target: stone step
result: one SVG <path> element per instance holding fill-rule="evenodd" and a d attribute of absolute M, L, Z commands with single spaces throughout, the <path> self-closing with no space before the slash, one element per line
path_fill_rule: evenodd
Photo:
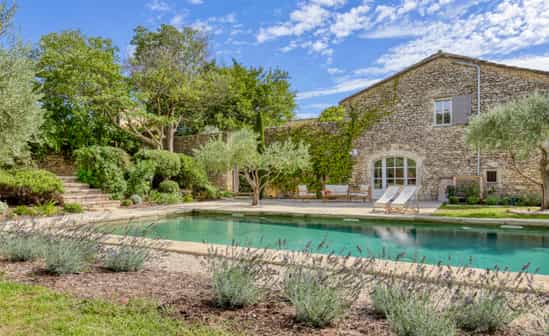
<path fill-rule="evenodd" d="M 120 207 L 120 201 L 116 201 L 110 200 L 108 201 L 101 201 L 92 203 L 88 203 L 86 202 L 82 204 L 81 204 L 84 208 L 99 209 L 118 208 Z"/>
<path fill-rule="evenodd" d="M 89 188 L 91 187 L 87 184 L 86 184 L 79 182 L 65 182 L 63 183 L 65 188 Z"/>
<path fill-rule="evenodd" d="M 89 202 L 102 201 L 108 200 L 109 201 L 111 200 L 109 196 L 104 194 L 100 195 L 90 195 L 92 196 L 86 195 L 77 195 L 69 196 L 65 195 L 63 196 L 64 202 L 73 203 Z"/>
<path fill-rule="evenodd" d="M 74 176 L 57 176 L 63 181 L 68 181 L 66 182 L 74 181 L 74 182 L 78 181 L 78 177 Z"/>
<path fill-rule="evenodd" d="M 104 195 L 106 194 L 97 189 L 85 188 L 72 188 L 70 189 L 65 189 L 64 195 L 66 196 L 79 195 Z"/>

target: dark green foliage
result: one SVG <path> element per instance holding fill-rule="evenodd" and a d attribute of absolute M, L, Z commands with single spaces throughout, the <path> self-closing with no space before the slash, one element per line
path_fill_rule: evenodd
<path fill-rule="evenodd" d="M 510 307 L 505 296 L 499 293 L 486 290 L 475 292 L 475 295 L 464 295 L 458 299 L 450 309 L 450 315 L 456 322 L 458 327 L 464 330 L 472 332 L 493 332 L 504 328 L 516 317 L 516 313 Z"/>
<path fill-rule="evenodd" d="M 531 193 L 532 194 L 527 194 L 520 197 L 516 204 L 519 206 L 529 206 L 536 207 L 540 206 L 542 201 L 540 195 Z"/>
<path fill-rule="evenodd" d="M 179 184 L 181 188 L 195 191 L 199 191 L 209 185 L 208 177 L 205 170 L 193 157 L 183 154 L 179 154 L 180 164 L 180 170 L 178 174 L 175 179 Z"/>
<path fill-rule="evenodd" d="M 150 202 L 162 205 L 167 205 L 180 203 L 183 201 L 182 197 L 180 193 L 162 193 L 155 190 L 154 190 L 150 192 L 149 196 L 149 200 Z"/>
<path fill-rule="evenodd" d="M 80 213 L 84 212 L 84 211 L 81 205 L 77 203 L 65 203 L 63 208 L 65 213 Z"/>
<path fill-rule="evenodd" d="M 125 199 L 121 201 L 121 206 L 126 207 L 133 205 L 133 202 L 129 199 Z"/>
<path fill-rule="evenodd" d="M 119 195 L 123 194 L 127 188 L 127 184 L 124 178 L 126 172 L 129 168 L 131 163 L 129 155 L 120 148 L 105 146 L 92 146 L 87 148 L 82 148 L 75 151 L 77 174 L 79 178 L 82 182 L 87 183 L 92 187 L 99 188 L 107 192 Z"/>
<path fill-rule="evenodd" d="M 160 183 L 159 188 L 158 188 L 160 192 L 165 193 L 179 193 L 180 189 L 180 188 L 177 182 L 169 180 L 165 180 Z"/>
<path fill-rule="evenodd" d="M 135 146 L 134 141 L 117 124 L 112 117 L 121 111 L 131 108 L 130 87 L 123 75 L 117 54 L 118 50 L 109 39 L 98 37 L 87 37 L 78 31 L 63 31 L 42 36 L 38 50 L 38 69 L 39 89 L 42 94 L 41 105 L 47 111 L 43 128 L 44 140 L 40 151 L 47 153 L 51 151 L 71 154 L 74 150 L 95 145 L 118 145 L 126 148 Z"/>
<path fill-rule="evenodd" d="M 263 120 L 263 113 L 259 110 L 258 109 L 257 114 L 255 126 L 255 131 L 258 135 L 258 152 L 262 154 L 264 150 L 266 145 L 265 142 L 265 132 Z"/>
<path fill-rule="evenodd" d="M 135 272 L 143 268 L 145 262 L 150 254 L 150 250 L 146 248 L 142 248 L 135 246 L 125 245 L 107 250 L 104 257 L 104 264 L 106 268 L 114 272 Z"/>
<path fill-rule="evenodd" d="M 134 166 L 129 169 L 128 178 L 127 185 L 128 183 L 127 195 L 136 195 L 143 196 L 147 195 L 150 191 L 152 187 L 153 180 L 155 173 L 156 169 L 156 165 L 153 161 L 149 160 L 144 160 L 136 162 Z"/>
<path fill-rule="evenodd" d="M 449 196 L 448 198 L 448 202 L 451 204 L 458 204 L 460 202 L 460 198 L 456 196 Z"/>
<path fill-rule="evenodd" d="M 51 202 L 62 203 L 62 194 L 64 190 L 62 181 L 54 174 L 45 170 L 33 169 L 15 169 L 17 170 L 4 171 L 0 170 L 0 192 L 1 198 L 9 204 L 17 205 L 20 204 L 37 204 Z"/>
<path fill-rule="evenodd" d="M 479 204 L 481 200 L 480 197 L 476 196 L 468 196 L 466 199 L 467 204 L 473 205 L 478 204 Z"/>
<path fill-rule="evenodd" d="M 495 195 L 490 195 L 486 197 L 484 201 L 485 203 L 485 204 L 494 206 L 495 205 L 499 205 L 502 201 L 500 197 Z"/>
<path fill-rule="evenodd" d="M 180 163 L 180 159 L 178 154 L 163 150 L 140 150 L 134 157 L 135 161 L 145 160 L 149 160 L 155 164 L 155 181 L 161 182 L 162 180 L 171 178 L 179 174 L 181 165 Z"/>

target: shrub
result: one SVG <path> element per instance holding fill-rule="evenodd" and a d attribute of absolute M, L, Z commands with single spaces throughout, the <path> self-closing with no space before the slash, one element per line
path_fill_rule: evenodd
<path fill-rule="evenodd" d="M 128 199 L 125 199 L 121 201 L 121 206 L 126 207 L 133 205 L 133 204 L 132 200 Z"/>
<path fill-rule="evenodd" d="M 88 266 L 89 258 L 90 257 L 85 247 L 81 246 L 77 240 L 63 239 L 58 241 L 50 241 L 47 246 L 44 253 L 45 259 L 46 269 L 49 273 L 57 275 L 82 272 Z"/>
<path fill-rule="evenodd" d="M 177 182 L 169 180 L 165 180 L 161 182 L 159 186 L 159 191 L 163 193 L 178 193 L 180 190 L 179 186 L 177 183 Z"/>
<path fill-rule="evenodd" d="M 460 198 L 456 196 L 449 196 L 448 199 L 449 203 L 452 204 L 458 204 L 460 202 Z"/>
<path fill-rule="evenodd" d="M 257 303 L 260 299 L 262 294 L 261 290 L 256 286 L 255 279 L 252 269 L 247 265 L 234 265 L 226 268 L 216 268 L 212 275 L 213 289 L 217 304 L 222 307 L 237 308 Z"/>
<path fill-rule="evenodd" d="M 117 194 L 122 194 L 126 191 L 127 185 L 124 176 L 130 165 L 130 156 L 121 149 L 107 146 L 92 146 L 75 151 L 77 173 L 81 181 L 87 183 L 93 187 L 99 188 L 107 192 Z"/>
<path fill-rule="evenodd" d="M 5 201 L 9 204 L 18 205 L 38 204 L 51 201 L 58 203 L 62 203 L 62 194 L 64 190 L 62 181 L 54 174 L 45 170 L 33 169 L 15 169 L 17 170 L 5 171 L 0 170 L 0 194 Z"/>
<path fill-rule="evenodd" d="M 129 170 L 128 179 L 128 187 L 127 194 L 131 195 L 133 194 L 141 196 L 147 195 L 150 191 L 152 187 L 153 179 L 155 174 L 156 166 L 154 162 L 149 160 L 142 160 L 144 161 L 139 161 Z"/>
<path fill-rule="evenodd" d="M 143 203 L 143 201 L 142 197 L 136 194 L 135 194 L 130 197 L 131 202 L 135 205 L 139 205 Z"/>
<path fill-rule="evenodd" d="M 59 210 L 53 201 L 48 201 L 48 202 L 41 204 L 37 206 L 36 207 L 39 214 L 45 216 L 52 216 L 56 215 L 60 212 Z"/>
<path fill-rule="evenodd" d="M 446 189 L 446 193 L 448 198 L 455 196 L 456 196 L 456 187 L 452 185 L 448 185 Z"/>
<path fill-rule="evenodd" d="M 540 206 L 542 201 L 540 196 L 539 194 L 535 194 L 531 193 L 533 194 L 528 194 L 524 195 L 517 201 L 517 205 L 522 206 L 530 206 L 535 207 Z"/>
<path fill-rule="evenodd" d="M 179 173 L 175 179 L 179 184 L 181 188 L 185 189 L 189 189 L 194 191 L 198 191 L 208 185 L 209 185 L 209 182 L 207 174 L 204 168 L 193 158 L 184 154 L 179 154 L 180 162 L 181 167 Z"/>
<path fill-rule="evenodd" d="M 180 193 L 162 193 L 154 190 L 150 193 L 149 198 L 149 200 L 153 203 L 164 205 L 174 204 L 181 203 L 182 201 L 182 197 Z"/>
<path fill-rule="evenodd" d="M 64 211 L 67 213 L 80 213 L 84 212 L 84 211 L 81 205 L 77 203 L 67 203 L 65 204 L 64 205 Z"/>
<path fill-rule="evenodd" d="M 468 295 L 464 295 L 458 299 L 450 310 L 450 314 L 456 322 L 458 327 L 464 330 L 472 332 L 493 332 L 502 329 L 515 318 L 515 312 L 509 306 L 506 298 L 502 295 L 485 290 Z"/>
<path fill-rule="evenodd" d="M 480 198 L 477 196 L 468 196 L 466 199 L 467 204 L 473 205 L 481 203 L 480 202 Z"/>
<path fill-rule="evenodd" d="M 31 261 L 42 256 L 44 251 L 44 240 L 39 236 L 31 234 L 19 233 L 13 234 L 5 234 L 0 237 L 0 255 L 4 256 L 8 261 L 15 262 Z"/>
<path fill-rule="evenodd" d="M 269 288 L 269 283 L 272 279 L 272 269 L 264 262 L 267 251 L 263 250 L 240 249 L 237 245 L 233 245 L 222 252 L 216 249 L 210 248 L 208 251 L 207 261 L 208 269 L 212 275 L 212 282 L 216 303 L 222 307 L 237 308 L 256 303 L 260 300 L 264 292 L 264 288 Z M 260 283 L 264 286 L 260 288 Z"/>
<path fill-rule="evenodd" d="M 145 262 L 151 252 L 146 248 L 142 248 L 140 247 L 123 245 L 117 248 L 114 248 L 107 250 L 104 258 L 104 264 L 107 269 L 116 272 L 134 272 L 143 268 Z"/>
<path fill-rule="evenodd" d="M 374 310 L 377 314 L 387 317 L 389 310 L 393 307 L 399 304 L 405 299 L 405 295 L 403 293 L 401 289 L 395 286 L 390 286 L 383 284 L 377 284 L 374 288 L 370 296 L 373 304 Z"/>
<path fill-rule="evenodd" d="M 394 333 L 399 336 L 452 336 L 457 334 L 456 328 L 454 322 L 448 317 L 436 311 L 431 307 L 428 299 L 428 295 L 410 293 L 394 304 L 387 310 L 387 318 Z"/>
<path fill-rule="evenodd" d="M 183 196 L 183 202 L 188 203 L 193 202 L 194 200 L 192 195 L 191 194 L 187 194 Z"/>
<path fill-rule="evenodd" d="M 321 269 L 308 269 L 301 267 L 291 267 L 285 275 L 283 286 L 284 286 L 284 295 L 292 304 L 296 310 L 296 316 L 297 320 L 305 322 L 317 327 L 324 327 L 345 314 L 347 310 L 351 307 L 353 295 L 349 295 L 338 279 L 339 275 L 331 273 Z"/>
<path fill-rule="evenodd" d="M 21 216 L 37 216 L 40 214 L 39 213 L 36 207 L 31 207 L 23 205 L 20 205 L 15 208 L 13 212 L 18 215 Z"/>
<path fill-rule="evenodd" d="M 485 202 L 488 205 L 499 205 L 501 202 L 501 198 L 497 196 L 493 195 L 490 195 L 486 197 Z"/>
<path fill-rule="evenodd" d="M 161 181 L 175 176 L 179 174 L 180 168 L 180 160 L 178 154 L 163 150 L 140 150 L 135 156 L 136 161 L 143 160 L 149 160 L 155 163 L 155 180 Z"/>

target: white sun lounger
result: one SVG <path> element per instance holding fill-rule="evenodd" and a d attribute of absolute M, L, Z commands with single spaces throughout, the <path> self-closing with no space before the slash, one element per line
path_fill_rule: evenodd
<path fill-rule="evenodd" d="M 394 199 L 390 206 L 390 211 L 403 212 L 410 208 L 409 206 L 413 197 L 415 200 L 415 204 L 416 206 L 414 210 L 419 213 L 419 205 L 417 197 L 417 193 L 418 189 L 416 186 L 405 186 L 400 193 L 396 199 Z"/>
<path fill-rule="evenodd" d="M 382 208 L 385 210 L 389 210 L 391 203 L 392 200 L 395 199 L 400 191 L 401 187 L 399 186 L 389 186 L 384 193 L 374 204 L 372 211 L 373 212 L 378 208 Z"/>

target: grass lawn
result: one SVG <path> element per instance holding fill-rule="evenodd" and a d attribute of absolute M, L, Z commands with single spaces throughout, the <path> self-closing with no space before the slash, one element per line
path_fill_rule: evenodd
<path fill-rule="evenodd" d="M 144 335 L 217 336 L 228 335 L 206 328 L 190 328 L 178 321 L 162 317 L 154 305 L 144 302 L 132 302 L 126 306 L 113 304 L 98 300 L 85 300 L 77 299 L 67 295 L 59 294 L 42 287 L 17 284 L 0 280 L 0 335 L 32 335 L 36 336 L 47 335 Z"/>
<path fill-rule="evenodd" d="M 432 215 L 437 216 L 455 217 L 476 218 L 509 218 L 532 219 L 549 219 L 549 215 L 526 215 L 509 213 L 508 210 L 513 209 L 528 209 L 528 207 L 516 207 L 494 206 L 472 205 L 443 205 Z"/>

